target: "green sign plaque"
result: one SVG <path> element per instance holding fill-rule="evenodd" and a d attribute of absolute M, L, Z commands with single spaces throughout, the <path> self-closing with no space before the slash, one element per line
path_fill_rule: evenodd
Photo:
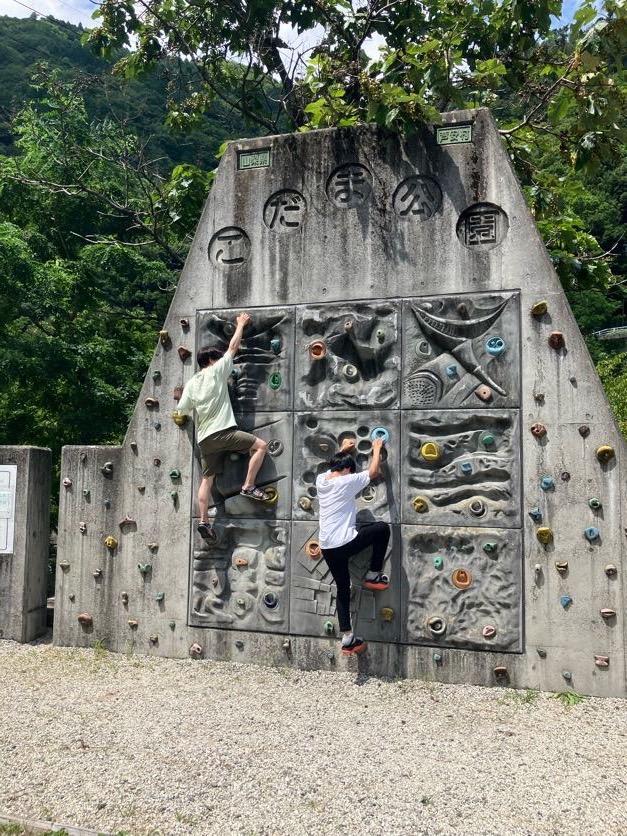
<path fill-rule="evenodd" d="M 437 144 L 446 145 L 472 142 L 472 124 L 462 124 L 437 127 Z"/>
<path fill-rule="evenodd" d="M 237 159 L 237 170 L 247 170 L 268 167 L 271 165 L 271 150 L 268 146 L 267 148 L 261 148 L 248 151 L 239 151 Z"/>

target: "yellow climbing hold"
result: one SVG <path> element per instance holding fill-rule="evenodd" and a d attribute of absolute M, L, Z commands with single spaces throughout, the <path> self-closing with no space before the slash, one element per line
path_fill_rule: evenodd
<path fill-rule="evenodd" d="M 179 427 L 185 426 L 188 420 L 188 416 L 181 413 L 177 411 L 172 413 L 172 418 L 175 424 Z"/>
<path fill-rule="evenodd" d="M 427 500 L 423 497 L 418 496 L 413 499 L 412 503 L 414 510 L 418 513 L 424 513 L 428 511 L 428 504 Z"/>
<path fill-rule="evenodd" d="M 439 460 L 442 455 L 442 448 L 435 442 L 427 442 L 422 445 L 420 453 L 422 457 L 426 461 L 434 462 Z"/>
<path fill-rule="evenodd" d="M 536 536 L 538 540 L 541 544 L 546 545 L 550 544 L 553 540 L 553 533 L 551 528 L 547 527 L 539 527 L 536 532 Z"/>
<path fill-rule="evenodd" d="M 609 445 L 601 445 L 596 452 L 597 459 L 604 464 L 608 462 L 615 457 L 615 451 L 613 447 Z"/>
<path fill-rule="evenodd" d="M 394 610 L 389 607 L 383 607 L 380 612 L 381 619 L 385 622 L 391 622 L 394 618 Z"/>

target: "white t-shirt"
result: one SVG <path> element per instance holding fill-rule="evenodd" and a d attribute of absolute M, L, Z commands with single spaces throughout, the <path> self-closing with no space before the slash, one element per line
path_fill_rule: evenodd
<path fill-rule="evenodd" d="M 351 541 L 357 536 L 356 521 L 356 515 L 357 511 L 355 498 L 371 481 L 367 470 L 358 473 L 328 478 L 330 471 L 326 471 L 318 476 L 316 482 L 317 495 L 319 502 L 319 541 L 321 549 L 330 549 L 340 547 Z"/>
<path fill-rule="evenodd" d="M 185 386 L 177 407 L 177 411 L 185 415 L 195 412 L 197 442 L 201 441 L 208 436 L 222 430 L 236 426 L 235 420 L 228 392 L 228 380 L 233 367 L 233 360 L 231 355 L 228 351 L 221 359 L 196 373 Z"/>

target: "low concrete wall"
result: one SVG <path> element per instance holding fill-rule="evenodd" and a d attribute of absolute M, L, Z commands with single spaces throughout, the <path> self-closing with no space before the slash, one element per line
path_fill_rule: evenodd
<path fill-rule="evenodd" d="M 51 472 L 51 452 L 48 448 L 0 446 L 0 638 L 27 643 L 46 632 L 46 600 L 47 570 L 50 528 L 49 523 Z"/>

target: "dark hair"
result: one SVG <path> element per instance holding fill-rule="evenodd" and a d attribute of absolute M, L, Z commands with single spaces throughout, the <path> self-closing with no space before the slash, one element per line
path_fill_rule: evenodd
<path fill-rule="evenodd" d="M 352 456 L 342 453 L 338 453 L 330 459 L 328 464 L 330 471 L 341 471 L 345 469 L 349 469 L 351 473 L 356 473 L 356 463 Z"/>
<path fill-rule="evenodd" d="M 207 346 L 200 348 L 196 357 L 198 366 L 202 369 L 208 366 L 211 362 L 215 362 L 223 357 L 223 352 L 216 348 Z"/>

